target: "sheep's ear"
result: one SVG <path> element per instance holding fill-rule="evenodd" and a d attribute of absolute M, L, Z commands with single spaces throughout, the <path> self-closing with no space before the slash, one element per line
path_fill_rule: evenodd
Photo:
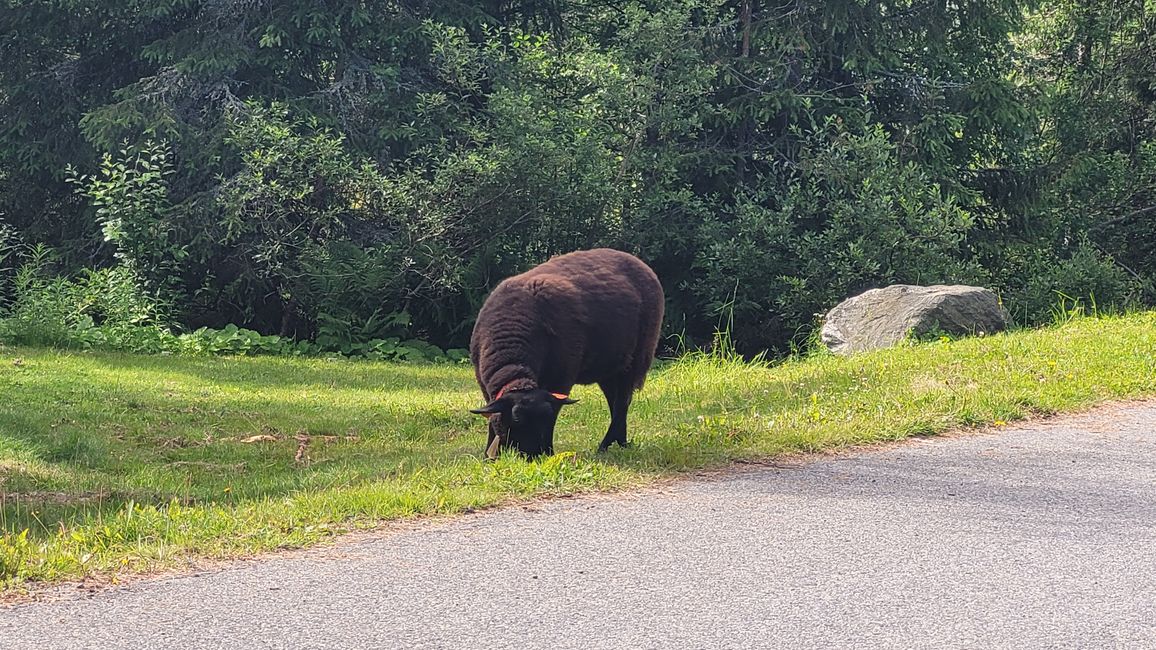
<path fill-rule="evenodd" d="M 504 399 L 491 400 L 492 401 L 480 409 L 471 409 L 470 412 L 475 414 L 484 415 L 490 415 L 499 413 L 508 408 L 508 402 Z"/>
<path fill-rule="evenodd" d="M 551 393 L 551 395 L 559 404 L 564 405 L 573 404 L 578 402 L 579 400 L 571 398 L 567 395 L 559 393 Z"/>

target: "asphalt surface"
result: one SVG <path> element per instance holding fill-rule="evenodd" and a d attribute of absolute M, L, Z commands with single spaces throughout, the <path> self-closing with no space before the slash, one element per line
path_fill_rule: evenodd
<path fill-rule="evenodd" d="M 1156 648 L 1156 403 L 1102 409 L 1087 415 L 982 434 L 919 440 L 887 448 L 681 482 L 654 493 L 560 500 L 434 522 L 308 552 L 229 566 L 208 574 L 148 581 L 100 594 L 0 609 L 0 648 L 551 648 L 1111 648 Z"/>

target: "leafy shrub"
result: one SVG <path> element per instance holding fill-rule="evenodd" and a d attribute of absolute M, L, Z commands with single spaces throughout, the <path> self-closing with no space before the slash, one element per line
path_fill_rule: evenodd
<path fill-rule="evenodd" d="M 70 166 L 66 171 L 67 180 L 76 186 L 77 192 L 87 197 L 96 209 L 96 216 L 106 242 L 114 243 L 116 259 L 139 275 L 152 290 L 165 293 L 170 302 L 178 296 L 180 263 L 187 255 L 185 247 L 174 242 L 174 229 L 168 197 L 168 177 L 174 174 L 168 144 L 148 141 L 137 148 L 127 144 L 114 155 L 107 153 L 103 155 L 98 172 L 90 176 L 80 174 Z"/>
<path fill-rule="evenodd" d="M 124 266 L 98 270 L 87 270 L 71 279 L 50 274 L 51 251 L 41 245 L 28 250 L 28 260 L 16 272 L 13 289 L 14 297 L 0 326 L 0 339 L 13 344 L 76 348 L 101 348 L 155 354 L 163 349 L 168 331 L 157 324 L 157 304 L 139 290 L 138 279 L 132 270 Z"/>
<path fill-rule="evenodd" d="M 359 331 L 353 333 L 346 324 L 340 337 L 336 333 L 341 325 L 336 319 L 330 319 L 330 330 L 317 341 L 299 341 L 275 335 L 266 335 L 231 324 L 219 329 L 201 328 L 192 332 L 177 334 L 159 320 L 157 304 L 140 289 L 140 279 L 125 265 L 99 270 L 87 270 L 73 279 L 50 274 L 51 251 L 41 245 L 27 250 L 27 262 L 16 271 L 13 283 L 14 298 L 0 322 L 0 340 L 6 344 L 81 349 L 101 349 L 145 354 L 224 355 L 281 355 L 304 356 L 332 355 L 379 360 L 461 362 L 468 356 L 465 350 L 443 350 L 424 341 L 397 337 L 362 340 L 349 337 L 388 328 L 403 332 L 409 318 L 402 312 L 363 325 Z"/>
<path fill-rule="evenodd" d="M 257 332 L 231 324 L 221 329 L 200 328 L 192 332 L 176 336 L 170 351 L 190 355 L 293 355 L 297 356 L 316 354 L 321 350 L 308 342 L 297 342 L 274 335 L 262 335 Z"/>
<path fill-rule="evenodd" d="M 1126 307 L 1138 301 L 1142 287 L 1110 258 L 1085 240 L 1075 246 L 1074 251 L 1067 258 L 1051 251 L 1031 250 L 1009 276 L 1009 283 L 1002 298 L 1014 318 L 1020 322 L 1042 323 L 1054 318 L 1057 304 L 1079 305 L 1089 308 Z"/>

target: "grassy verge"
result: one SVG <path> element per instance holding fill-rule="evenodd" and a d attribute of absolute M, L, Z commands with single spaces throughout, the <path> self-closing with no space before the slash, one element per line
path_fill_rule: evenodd
<path fill-rule="evenodd" d="M 515 498 L 637 485 L 674 472 L 731 461 L 927 434 L 953 427 L 1011 421 L 1026 415 L 1078 409 L 1108 399 L 1156 394 L 1156 312 L 1119 317 L 1077 319 L 1056 328 L 983 338 L 915 345 L 849 358 L 819 357 L 791 361 L 771 368 L 716 358 L 688 358 L 656 369 L 631 412 L 636 449 L 616 451 L 601 459 L 592 453 L 606 426 L 605 405 L 595 387 L 580 387 L 574 392 L 583 402 L 566 410 L 559 426 L 558 455 L 532 464 L 508 456 L 493 464 L 482 463 L 483 423 L 465 411 L 480 402 L 469 367 L 268 358 L 198 359 L 0 349 L 0 587 L 11 590 L 34 583 L 175 566 L 191 557 L 224 557 L 309 544 L 334 533 L 419 514 L 458 512 Z"/>

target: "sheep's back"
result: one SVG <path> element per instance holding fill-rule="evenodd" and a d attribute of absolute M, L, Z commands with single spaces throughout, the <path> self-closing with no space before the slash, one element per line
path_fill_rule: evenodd
<path fill-rule="evenodd" d="M 481 310 L 475 328 L 471 349 L 483 362 L 509 363 L 511 359 L 521 358 L 533 361 L 542 384 L 565 385 L 596 382 L 631 368 L 648 339 L 652 354 L 662 313 L 663 298 L 661 286 L 650 268 L 631 255 L 610 249 L 596 249 L 559 256 L 522 274 L 507 279 L 496 288 Z"/>

